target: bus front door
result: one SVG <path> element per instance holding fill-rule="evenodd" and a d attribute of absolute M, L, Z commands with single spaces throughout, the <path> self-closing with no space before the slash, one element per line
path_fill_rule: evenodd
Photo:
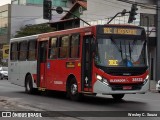
<path fill-rule="evenodd" d="M 46 67 L 47 55 L 47 51 L 48 41 L 40 41 L 38 45 L 38 54 L 37 58 L 38 56 L 37 65 L 37 86 L 41 88 L 46 88 Z"/>
<path fill-rule="evenodd" d="M 82 91 L 90 91 L 90 88 L 92 88 L 92 54 L 91 45 L 93 38 L 92 36 L 85 36 L 84 39 L 83 43 L 82 58 L 82 77 L 81 81 L 82 85 L 81 88 L 82 86 Z"/>

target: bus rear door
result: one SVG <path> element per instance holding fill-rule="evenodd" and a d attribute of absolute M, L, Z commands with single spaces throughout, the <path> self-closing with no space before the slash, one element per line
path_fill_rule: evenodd
<path fill-rule="evenodd" d="M 46 88 L 46 81 L 47 83 L 46 78 L 46 67 L 47 55 L 48 41 L 40 41 L 38 44 L 38 53 L 37 57 L 38 55 L 37 66 L 37 86 L 41 88 Z"/>

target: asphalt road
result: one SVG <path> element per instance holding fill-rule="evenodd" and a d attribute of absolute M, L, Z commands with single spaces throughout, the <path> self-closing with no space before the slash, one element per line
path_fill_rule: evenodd
<path fill-rule="evenodd" d="M 106 120 L 129 120 L 127 119 L 136 120 L 138 119 L 143 120 L 159 120 L 160 118 L 160 117 L 123 117 L 123 114 L 134 113 L 132 114 L 140 113 L 141 115 L 145 112 L 157 111 L 159 112 L 152 112 L 159 115 L 160 115 L 160 93 L 156 92 L 149 92 L 145 94 L 131 94 L 125 95 L 124 99 L 121 101 L 115 101 L 112 97 L 108 95 L 109 96 L 98 95 L 98 97 L 85 97 L 82 101 L 78 102 L 75 102 L 70 100 L 66 98 L 64 93 L 55 92 L 51 92 L 47 94 L 45 93 L 38 95 L 30 95 L 25 93 L 23 87 L 18 86 L 11 84 L 6 80 L 0 80 L 0 111 L 8 110 L 9 111 L 56 111 L 48 114 L 49 115 L 58 114 L 59 116 L 55 118 L 56 117 L 41 118 L 43 120 L 51 119 L 70 120 L 78 120 L 76 119 L 85 120 L 95 120 L 99 119 Z M 64 112 L 57 112 L 58 111 L 83 111 L 81 112 L 74 112 L 73 117 L 63 117 Z M 105 114 L 110 114 L 113 116 L 111 117 L 101 117 L 100 114 L 104 115 L 104 111 L 106 111 L 110 112 Z M 9 118 L 12 120 L 17 120 L 17 118 Z M 84 113 L 87 113 L 87 117 L 86 117 Z M 128 113 L 126 112 L 123 113 L 123 111 L 128 111 Z M 92 112 L 95 111 L 97 112 Z M 116 116 L 118 115 L 119 117 Z M 0 120 L 2 119 L 1 117 Z"/>

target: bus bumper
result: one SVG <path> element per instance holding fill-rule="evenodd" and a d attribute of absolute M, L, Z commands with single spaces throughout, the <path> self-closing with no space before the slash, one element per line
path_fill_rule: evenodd
<path fill-rule="evenodd" d="M 103 83 L 98 80 L 97 80 L 94 85 L 93 88 L 93 92 L 99 94 L 107 94 L 105 95 L 109 94 L 107 95 L 114 94 L 131 94 L 140 93 L 144 93 L 148 91 L 149 89 L 149 80 L 143 85 L 142 86 L 140 90 L 112 90 L 112 87 L 109 85 L 107 85 Z"/>

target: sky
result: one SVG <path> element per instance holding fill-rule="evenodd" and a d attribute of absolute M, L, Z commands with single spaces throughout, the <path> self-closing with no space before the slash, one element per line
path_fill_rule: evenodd
<path fill-rule="evenodd" d="M 10 3 L 11 3 L 11 0 L 0 0 L 0 6 Z"/>

